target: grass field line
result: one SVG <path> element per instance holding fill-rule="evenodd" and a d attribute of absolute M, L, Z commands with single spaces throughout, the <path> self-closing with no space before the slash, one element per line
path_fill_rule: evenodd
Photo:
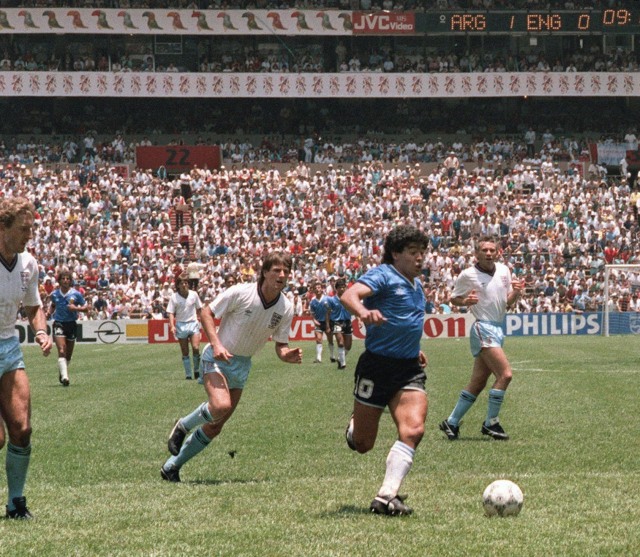
<path fill-rule="evenodd" d="M 529 368 L 512 366 L 513 371 L 522 372 L 537 372 L 557 374 L 563 375 L 568 374 L 582 374 L 586 373 L 591 374 L 596 373 L 600 374 L 604 373 L 627 374 L 636 374 L 640 373 L 640 370 L 618 369 L 600 369 L 596 370 L 590 369 L 564 369 L 560 370 L 556 369 L 534 368 Z"/>
<path fill-rule="evenodd" d="M 522 473 L 514 474 L 519 478 L 555 478 L 559 479 L 570 478 L 574 479 L 578 477 L 585 479 L 591 478 L 620 479 L 628 480 L 632 476 L 636 476 L 640 477 L 640 470 L 636 471 L 609 471 L 605 472 L 601 471 L 576 471 L 572 470 L 571 472 L 556 472 Z M 472 478 L 478 477 L 482 478 L 485 475 L 471 475 Z"/>
<path fill-rule="evenodd" d="M 528 367 L 527 364 L 536 364 L 535 360 L 514 360 L 511 362 L 512 370 L 520 372 L 541 372 L 558 374 L 559 373 L 592 373 L 595 371 L 591 368 L 569 369 L 564 368 L 560 369 L 557 368 L 553 369 L 542 367 Z M 596 373 L 622 373 L 635 374 L 640 373 L 640 369 L 629 369 L 626 367 L 618 366 L 620 367 L 609 367 L 606 369 L 598 369 Z"/>

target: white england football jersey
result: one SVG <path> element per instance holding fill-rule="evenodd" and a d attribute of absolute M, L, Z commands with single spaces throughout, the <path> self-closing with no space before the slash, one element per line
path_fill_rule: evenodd
<path fill-rule="evenodd" d="M 478 297 L 478 303 L 470 306 L 469 310 L 477 320 L 502 323 L 507 306 L 507 297 L 512 290 L 511 281 L 511 272 L 507 266 L 498 262 L 493 275 L 482 271 L 476 266 L 467 268 L 461 272 L 456 281 L 453 292 L 451 297 L 465 296 L 474 289 Z"/>
<path fill-rule="evenodd" d="M 201 309 L 203 305 L 198 295 L 195 291 L 189 290 L 187 297 L 185 298 L 177 292 L 174 292 L 170 298 L 167 307 L 167 313 L 174 314 L 177 322 L 190 322 L 197 321 L 197 310 Z"/>
<path fill-rule="evenodd" d="M 7 339 L 16 335 L 15 326 L 17 313 L 21 303 L 26 307 L 42 305 L 38 289 L 38 265 L 33 256 L 27 252 L 22 252 L 11 262 L 7 262 L 0 255 L 0 339 Z"/>
<path fill-rule="evenodd" d="M 218 331 L 218 335 L 224 347 L 234 355 L 250 357 L 263 347 L 271 336 L 275 342 L 287 343 L 293 315 L 293 306 L 290 300 L 284 295 L 280 294 L 277 299 L 267 305 L 263 299 L 257 283 L 243 283 L 231 287 L 219 295 L 209 306 L 216 318 L 222 319 Z"/>

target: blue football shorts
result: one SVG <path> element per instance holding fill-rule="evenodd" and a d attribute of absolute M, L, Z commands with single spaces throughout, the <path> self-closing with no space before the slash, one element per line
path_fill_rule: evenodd
<path fill-rule="evenodd" d="M 490 348 L 495 347 L 502 348 L 504 344 L 504 332 L 500 323 L 484 321 L 477 321 L 471 326 L 470 337 L 470 344 L 471 352 L 474 357 L 478 356 L 483 348 Z"/>
<path fill-rule="evenodd" d="M 188 322 L 176 322 L 176 338 L 181 339 L 186 339 L 191 337 L 200 332 L 200 326 L 198 321 L 192 321 Z"/>
<path fill-rule="evenodd" d="M 226 379 L 229 389 L 243 389 L 246 383 L 251 367 L 251 357 L 240 356 L 234 355 L 232 359 L 228 362 L 220 361 L 214 359 L 213 350 L 210 344 L 207 344 L 202 354 L 201 361 L 201 369 L 203 376 L 209 373 L 221 373 Z"/>
<path fill-rule="evenodd" d="M 17 336 L 7 339 L 0 340 L 0 376 L 6 373 L 19 369 L 24 369 L 25 367 L 23 356 L 18 337 Z"/>

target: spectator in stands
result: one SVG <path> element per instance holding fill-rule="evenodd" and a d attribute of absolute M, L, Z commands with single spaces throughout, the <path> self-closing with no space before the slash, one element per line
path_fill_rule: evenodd
<path fill-rule="evenodd" d="M 576 289 L 576 293 L 573 299 L 573 308 L 576 313 L 582 313 L 591 309 L 592 299 L 585 290 L 583 286 L 578 286 Z"/>

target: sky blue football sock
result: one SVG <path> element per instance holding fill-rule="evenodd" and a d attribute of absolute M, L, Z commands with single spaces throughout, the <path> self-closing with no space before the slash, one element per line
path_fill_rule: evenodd
<path fill-rule="evenodd" d="M 31 449 L 31 444 L 23 448 L 14 445 L 9 442 L 7 446 L 6 467 L 8 490 L 8 510 L 14 510 L 13 499 L 14 498 L 23 496 L 24 487 L 26 482 L 27 473 L 30 461 Z"/>
<path fill-rule="evenodd" d="M 492 425 L 491 421 L 498 417 L 505 395 L 505 390 L 492 389 L 489 391 L 488 404 L 488 411 L 487 416 L 485 422 L 485 426 Z"/>
<path fill-rule="evenodd" d="M 200 369 L 200 354 L 194 352 L 193 355 L 193 369 L 194 373 L 199 373 Z"/>
<path fill-rule="evenodd" d="M 164 465 L 164 469 L 181 468 L 184 464 L 206 448 L 210 444 L 211 440 L 203 432 L 202 428 L 198 428 L 195 432 L 188 436 L 181 448 L 180 452 L 177 456 L 173 456 L 168 459 Z"/>
<path fill-rule="evenodd" d="M 200 405 L 191 413 L 180 420 L 181 424 L 187 432 L 206 423 L 212 423 L 213 418 L 208 409 L 208 402 L 205 402 Z"/>
<path fill-rule="evenodd" d="M 466 390 L 462 390 L 460 394 L 459 399 L 456 405 L 451 414 L 447 420 L 449 424 L 455 427 L 459 425 L 460 421 L 475 401 L 477 397 Z"/>
<path fill-rule="evenodd" d="M 182 356 L 182 361 L 184 368 L 186 377 L 191 377 L 192 375 L 191 362 L 189 356 L 184 356 L 183 358 Z"/>

